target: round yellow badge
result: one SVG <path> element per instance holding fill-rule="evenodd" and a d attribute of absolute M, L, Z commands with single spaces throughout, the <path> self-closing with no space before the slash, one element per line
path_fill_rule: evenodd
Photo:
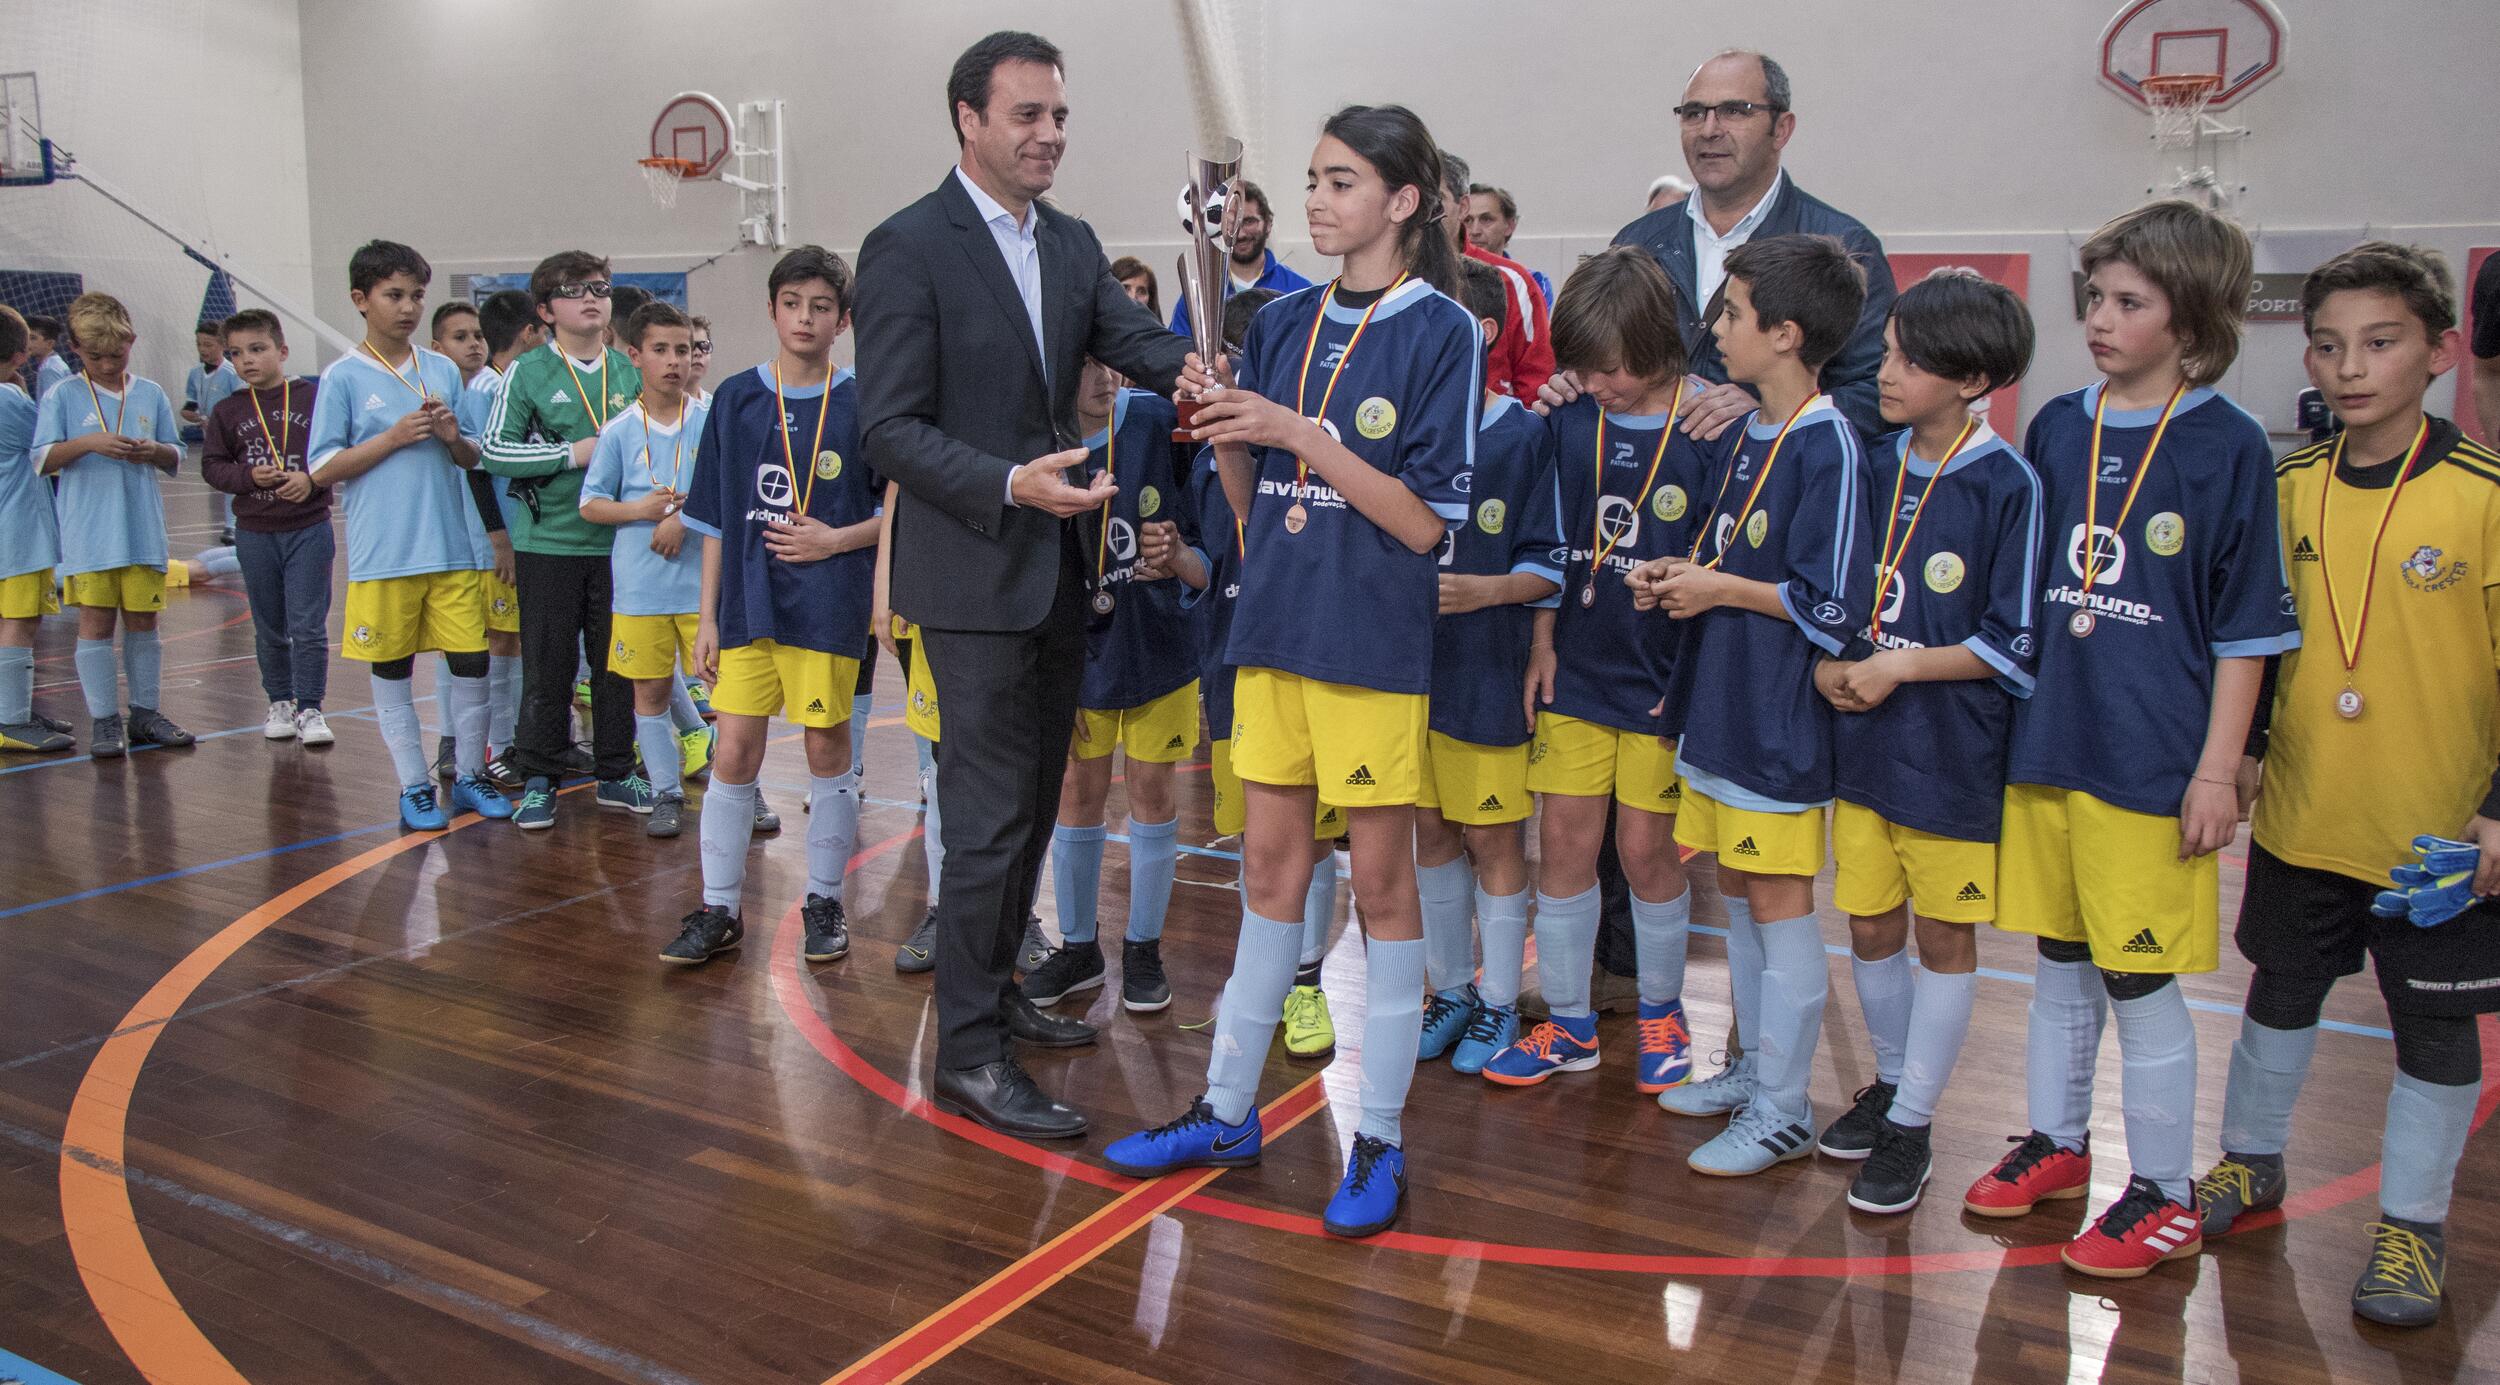
<path fill-rule="evenodd" d="M 2165 557 L 2177 555 L 2184 547 L 2185 524 L 2182 516 L 2174 512 L 2163 512 L 2155 515 L 2148 521 L 2144 532 L 2147 545 L 2157 554 Z"/>
<path fill-rule="evenodd" d="M 1374 396 L 1363 401 L 1358 407 L 1355 418 L 1358 433 L 1366 439 L 1377 440 L 1384 438 L 1394 429 L 1397 421 L 1396 407 L 1384 397 Z"/>
<path fill-rule="evenodd" d="M 1142 489 L 1139 502 L 1139 513 L 1141 518 L 1150 518 L 1159 512 L 1161 505 L 1161 496 L 1158 488 L 1150 485 Z"/>
<path fill-rule="evenodd" d="M 1924 580 L 1929 589 L 1938 594 L 1948 594 L 1958 589 L 1964 579 L 1966 568 L 1964 561 L 1955 553 L 1945 551 L 1934 554 L 1925 565 Z"/>
<path fill-rule="evenodd" d="M 828 449 L 817 454 L 814 466 L 814 475 L 821 480 L 833 480 L 838 478 L 842 469 L 842 459 L 838 452 Z"/>
<path fill-rule="evenodd" d="M 1656 518 L 1665 522 L 1672 522 L 1682 517 L 1687 511 L 1688 501 L 1686 494 L 1681 487 L 1670 484 L 1659 488 L 1652 494 L 1651 507 Z"/>
<path fill-rule="evenodd" d="M 1506 521 L 1506 506 L 1501 499 L 1488 499 L 1480 504 L 1476 513 L 1476 520 L 1479 528 L 1488 535 L 1499 535 Z"/>
<path fill-rule="evenodd" d="M 1767 513 L 1756 511 L 1746 523 L 1746 537 L 1751 546 L 1758 549 L 1762 546 L 1768 536 L 1769 522 Z"/>

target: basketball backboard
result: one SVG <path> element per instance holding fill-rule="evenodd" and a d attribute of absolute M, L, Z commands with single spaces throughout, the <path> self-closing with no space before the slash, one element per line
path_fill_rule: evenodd
<path fill-rule="evenodd" d="M 2287 28 L 2272 0 L 2129 0 L 2106 25 L 2099 44 L 2099 72 L 2102 80 L 2121 96 L 2140 106 L 2149 106 L 2143 85 L 2146 78 L 2206 74 L 2220 81 L 2206 109 L 2226 110 L 2282 69 Z"/>

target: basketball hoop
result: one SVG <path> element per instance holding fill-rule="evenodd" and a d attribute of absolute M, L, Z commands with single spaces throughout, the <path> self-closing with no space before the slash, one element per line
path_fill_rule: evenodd
<path fill-rule="evenodd" d="M 638 161 L 643 173 L 648 191 L 655 205 L 664 208 L 673 207 L 684 179 L 701 173 L 702 164 L 697 160 L 669 157 L 647 157 Z"/>
<path fill-rule="evenodd" d="M 2157 147 L 2168 149 L 2192 147 L 2201 135 L 2205 113 L 2223 85 L 2220 74 L 2205 72 L 2145 75 L 2138 85 L 2152 117 L 2152 139 Z"/>

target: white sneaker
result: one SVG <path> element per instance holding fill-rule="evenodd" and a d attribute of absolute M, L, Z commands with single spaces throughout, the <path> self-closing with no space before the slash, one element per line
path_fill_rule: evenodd
<path fill-rule="evenodd" d="M 264 727 L 264 737 L 272 741 L 294 739 L 298 734 L 295 704 L 290 700 L 273 701 L 269 706 Z"/>
<path fill-rule="evenodd" d="M 332 744 L 335 738 L 321 710 L 317 708 L 308 708 L 295 713 L 294 730 L 301 743 L 308 746 L 322 746 Z"/>

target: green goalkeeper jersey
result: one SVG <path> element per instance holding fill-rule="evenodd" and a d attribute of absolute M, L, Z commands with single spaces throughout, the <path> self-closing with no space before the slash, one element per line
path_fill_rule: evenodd
<path fill-rule="evenodd" d="M 605 556 L 612 550 L 614 529 L 587 521 L 579 514 L 579 494 L 585 471 L 573 464 L 573 443 L 596 436 L 606 422 L 631 405 L 640 394 L 640 374 L 621 351 L 610 348 L 591 366 L 567 358 L 554 341 L 513 360 L 481 441 L 481 467 L 500 478 L 517 504 L 511 511 L 510 539 L 515 551 L 554 555 Z"/>

